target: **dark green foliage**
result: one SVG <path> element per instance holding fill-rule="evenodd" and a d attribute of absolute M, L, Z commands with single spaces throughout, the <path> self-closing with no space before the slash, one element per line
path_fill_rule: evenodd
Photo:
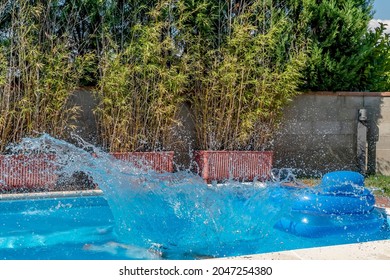
<path fill-rule="evenodd" d="M 368 24 L 372 17 L 372 0 L 326 0 L 322 1 L 304 0 L 304 8 L 308 17 L 308 38 L 311 42 L 310 47 L 311 54 L 305 71 L 306 81 L 304 89 L 315 91 L 365 91 L 388 90 L 390 85 L 384 78 L 390 70 L 388 65 L 389 43 L 389 37 L 385 36 L 381 28 L 374 31 L 368 31 Z"/>
<path fill-rule="evenodd" d="M 362 63 L 359 73 L 361 89 L 366 89 L 372 91 L 390 91 L 390 34 L 384 33 L 385 28 L 384 24 L 380 23 L 380 26 L 373 31 L 368 33 L 365 39 L 365 43 L 360 54 Z"/>

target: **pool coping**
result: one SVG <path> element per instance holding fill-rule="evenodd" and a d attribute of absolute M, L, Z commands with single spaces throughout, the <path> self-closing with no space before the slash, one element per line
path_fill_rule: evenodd
<path fill-rule="evenodd" d="M 338 245 L 301 249 L 259 254 L 244 255 L 233 257 L 220 258 L 222 259 L 245 260 L 390 260 L 390 240 L 380 240 L 378 241 L 374 241 L 350 244 Z M 94 190 L 65 191 L 53 192 L 22 193 L 14 194 L 0 194 L 0 201 L 5 200 L 18 200 L 36 198 L 34 199 L 55 198 L 90 196 L 99 196 L 103 195 L 103 191 L 99 189 Z M 376 207 L 382 209 L 390 218 L 390 208 L 376 205 Z"/>
<path fill-rule="evenodd" d="M 64 191 L 42 192 L 32 192 L 26 193 L 4 194 L 0 194 L 0 201 L 3 200 L 14 200 L 33 199 L 56 198 L 72 197 L 89 196 L 99 196 L 103 195 L 103 191 L 99 189 L 96 189 L 92 190 L 84 190 L 68 191 Z"/>
<path fill-rule="evenodd" d="M 305 249 L 301 249 L 260 254 L 246 255 L 234 257 L 228 257 L 223 259 L 246 260 L 390 260 L 390 240 L 380 240 L 378 241 L 374 241 L 350 244 L 339 245 L 319 247 Z"/>

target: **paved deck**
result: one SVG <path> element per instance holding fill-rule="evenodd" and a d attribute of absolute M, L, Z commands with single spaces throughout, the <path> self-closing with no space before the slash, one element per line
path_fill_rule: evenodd
<path fill-rule="evenodd" d="M 307 249 L 303 249 L 262 254 L 241 256 L 237 257 L 230 257 L 226 259 L 251 260 L 390 260 L 390 240 L 384 240 L 378 241 L 343 245 L 320 247 Z"/>

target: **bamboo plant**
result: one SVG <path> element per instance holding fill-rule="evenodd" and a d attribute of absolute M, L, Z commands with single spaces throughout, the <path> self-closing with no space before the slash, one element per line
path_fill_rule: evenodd
<path fill-rule="evenodd" d="M 100 102 L 96 110 L 102 146 L 110 152 L 133 151 L 144 151 L 168 149 L 172 132 L 172 128 L 176 121 L 176 115 L 178 107 L 182 100 L 182 96 L 187 78 L 183 61 L 179 60 L 173 37 L 170 33 L 172 21 L 170 15 L 171 1 L 161 1 L 147 13 L 149 20 L 145 23 L 137 23 L 131 29 L 130 42 L 117 44 L 106 33 L 102 58 L 100 64 L 100 71 L 101 75 L 97 95 Z"/>
<path fill-rule="evenodd" d="M 295 95 L 299 94 L 298 87 L 301 80 L 301 74 L 306 58 L 305 45 L 298 40 L 292 41 L 287 37 L 291 32 L 288 27 L 288 20 L 280 10 L 272 6 L 272 1 L 258 0 L 251 4 L 241 8 L 240 13 L 228 20 L 228 26 L 223 45 L 217 49 L 200 54 L 199 38 L 195 38 L 193 51 L 198 57 L 190 66 L 195 81 L 190 92 L 196 128 L 199 149 L 212 150 L 262 150 L 268 145 L 277 124 L 283 108 Z"/>
<path fill-rule="evenodd" d="M 0 150 L 4 150 L 9 142 L 18 142 L 22 137 L 35 135 L 44 132 L 49 133 L 57 137 L 64 137 L 72 128 L 72 122 L 77 115 L 78 107 L 69 104 L 69 99 L 92 58 L 91 54 L 80 56 L 74 53 L 67 34 L 55 34 L 54 29 L 48 28 L 55 24 L 53 16 L 44 4 L 37 3 L 34 5 L 26 1 L 17 0 L 9 2 L 8 9 L 8 25 L 4 22 L 0 48 Z"/>

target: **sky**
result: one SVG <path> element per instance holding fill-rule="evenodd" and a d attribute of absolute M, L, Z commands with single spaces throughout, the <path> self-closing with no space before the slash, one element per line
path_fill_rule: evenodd
<path fill-rule="evenodd" d="M 387 23 L 387 33 L 390 33 L 390 0 L 375 0 L 374 3 L 374 12 L 375 10 L 374 18 L 371 22 L 369 26 L 374 27 L 378 26 L 378 21 L 382 22 Z"/>
<path fill-rule="evenodd" d="M 375 19 L 390 20 L 390 0 L 375 0 L 374 3 L 374 7 L 375 13 L 374 17 Z"/>

